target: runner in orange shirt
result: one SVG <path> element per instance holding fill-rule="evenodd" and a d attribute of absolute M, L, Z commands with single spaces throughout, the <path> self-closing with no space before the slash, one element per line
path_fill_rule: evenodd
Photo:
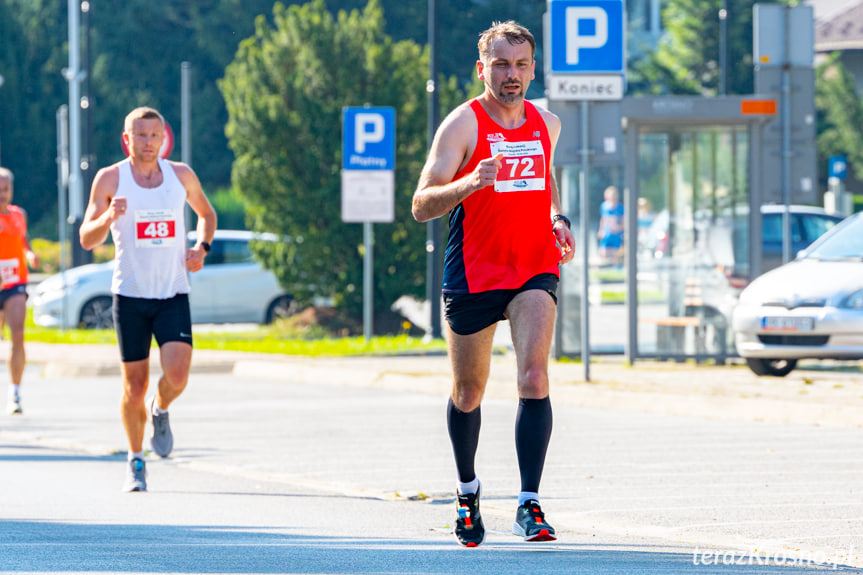
<path fill-rule="evenodd" d="M 0 167 L 0 277 L 2 281 L 0 288 L 0 327 L 5 322 L 9 327 L 11 338 L 11 353 L 9 363 L 11 382 L 9 394 L 8 412 L 13 415 L 22 413 L 20 387 L 26 360 L 24 344 L 24 328 L 26 312 L 28 266 L 35 268 L 39 266 L 38 256 L 32 251 L 26 235 L 27 224 L 26 211 L 11 204 L 13 195 L 13 175 L 10 170 Z"/>

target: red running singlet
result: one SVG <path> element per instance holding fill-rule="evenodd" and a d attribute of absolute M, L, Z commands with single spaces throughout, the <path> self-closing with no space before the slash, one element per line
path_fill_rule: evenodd
<path fill-rule="evenodd" d="M 503 153 L 502 167 L 494 184 L 473 193 L 449 213 L 450 230 L 445 257 L 442 291 L 448 293 L 475 293 L 498 289 L 517 289 L 529 279 L 541 273 L 552 273 L 559 276 L 558 266 L 561 254 L 552 231 L 550 171 L 551 145 L 545 121 L 532 103 L 525 101 L 526 122 L 516 129 L 504 129 L 493 121 L 477 99 L 469 103 L 478 120 L 478 135 L 476 147 L 467 165 L 454 176 L 454 181 L 472 172 L 481 160 Z"/>

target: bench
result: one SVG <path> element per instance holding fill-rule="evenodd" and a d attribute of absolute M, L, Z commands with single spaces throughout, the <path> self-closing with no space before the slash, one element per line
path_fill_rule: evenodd
<path fill-rule="evenodd" d="M 676 359 L 680 360 L 686 353 L 686 347 L 687 339 L 691 339 L 694 349 L 696 362 L 701 362 L 708 356 L 715 357 L 717 365 L 724 365 L 726 356 L 726 343 L 727 331 L 726 322 L 724 316 L 706 317 L 692 316 L 643 317 L 638 319 L 638 323 L 649 323 L 657 326 L 657 358 L 661 360 Z M 714 354 L 709 354 L 707 338 L 708 327 L 713 327 L 714 333 L 713 341 L 718 353 Z"/>

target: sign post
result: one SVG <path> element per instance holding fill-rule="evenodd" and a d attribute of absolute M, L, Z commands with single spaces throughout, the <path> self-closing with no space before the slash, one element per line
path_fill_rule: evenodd
<path fill-rule="evenodd" d="M 548 0 L 551 56 L 547 79 L 549 100 L 581 101 L 581 172 L 579 180 L 582 258 L 581 337 L 581 353 L 586 381 L 590 381 L 589 301 L 589 260 L 588 256 L 589 234 L 589 169 L 590 165 L 589 132 L 589 101 L 614 101 L 622 99 L 625 89 L 625 33 L 623 0 Z"/>
<path fill-rule="evenodd" d="M 850 195 L 844 192 L 843 183 L 847 176 L 847 158 L 844 154 L 839 156 L 830 156 L 828 164 L 828 191 L 825 195 L 824 200 L 825 209 L 831 213 L 838 212 L 844 215 L 853 213 L 853 207 Z"/>
<path fill-rule="evenodd" d="M 364 223 L 364 287 L 363 294 L 364 338 L 368 341 L 373 335 L 373 222 L 388 223 L 394 221 L 394 204 L 395 186 L 394 179 L 395 157 L 395 110 L 390 107 L 345 107 L 343 111 L 343 159 L 341 177 L 341 206 L 342 220 L 347 223 Z"/>

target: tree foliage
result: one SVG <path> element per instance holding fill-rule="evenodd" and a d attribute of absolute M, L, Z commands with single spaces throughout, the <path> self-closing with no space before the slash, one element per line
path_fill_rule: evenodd
<path fill-rule="evenodd" d="M 841 63 L 838 53 L 834 53 L 816 69 L 816 92 L 818 171 L 826 182 L 829 157 L 835 155 L 845 155 L 855 174 L 863 174 L 863 134 L 859 131 L 863 123 L 863 107 L 856 91 L 854 78 Z"/>
<path fill-rule="evenodd" d="M 258 254 L 300 301 L 308 302 L 315 293 L 333 295 L 338 306 L 357 313 L 362 307 L 362 225 L 342 223 L 340 209 L 341 119 L 344 106 L 393 106 L 396 110 L 397 138 L 395 222 L 375 225 L 374 269 L 376 306 L 389 306 L 399 295 L 424 293 L 426 253 L 424 247 L 425 227 L 417 224 L 410 214 L 411 199 L 426 152 L 426 85 L 427 53 L 412 40 L 394 41 L 384 33 L 383 13 L 377 0 L 371 0 L 363 10 L 341 11 L 334 17 L 320 0 L 299 6 L 275 5 L 271 22 L 259 16 L 254 36 L 244 40 L 220 84 L 228 109 L 227 135 L 235 157 L 232 179 L 241 192 L 254 206 L 250 210 L 255 229 L 278 232 L 287 239 L 282 243 L 258 247 Z M 444 110 L 458 98 L 453 80 L 442 84 L 441 95 Z"/>
<path fill-rule="evenodd" d="M 720 82 L 720 27 L 719 14 L 723 0 L 668 0 L 663 9 L 661 17 L 667 32 L 659 45 L 642 60 L 630 62 L 629 94 L 685 94 L 711 96 L 717 95 Z M 726 94 L 747 94 L 753 91 L 752 61 L 752 19 L 754 0 L 726 0 L 727 14 Z"/>
<path fill-rule="evenodd" d="M 192 164 L 207 189 L 229 187 L 233 157 L 224 131 L 229 115 L 216 83 L 237 51 L 240 41 L 254 33 L 256 16 L 273 14 L 273 0 L 126 0 L 122 2 L 92 1 L 89 12 L 81 16 L 81 64 L 88 74 L 81 92 L 89 95 L 89 107 L 81 117 L 85 131 L 81 149 L 88 157 L 91 166 L 83 173 L 85 188 L 97 169 L 123 158 L 119 139 L 124 115 L 132 108 L 146 103 L 163 111 L 177 138 L 172 160 L 181 157 L 180 64 L 186 60 L 192 65 Z M 68 85 L 61 72 L 68 65 L 67 2 L 60 0 L 0 0 L 0 73 L 5 79 L 0 91 L 0 161 L 16 173 L 16 201 L 28 209 L 32 231 L 37 235 L 57 237 L 56 113 L 59 106 L 68 103 Z M 436 0 L 438 19 L 438 66 L 443 76 L 456 76 L 462 87 L 472 78 L 478 33 L 496 19 L 516 19 L 533 29 L 541 46 L 541 16 L 546 3 L 515 0 Z M 427 1 L 379 0 L 385 14 L 383 31 L 397 41 L 411 40 L 425 46 L 427 38 Z M 331 13 L 362 8 L 367 0 L 327 0 Z M 539 81 L 532 86 L 531 98 L 543 95 Z M 428 68 L 417 68 L 412 74 L 425 78 Z M 294 0 L 285 4 L 298 4 L 306 0 Z"/>

